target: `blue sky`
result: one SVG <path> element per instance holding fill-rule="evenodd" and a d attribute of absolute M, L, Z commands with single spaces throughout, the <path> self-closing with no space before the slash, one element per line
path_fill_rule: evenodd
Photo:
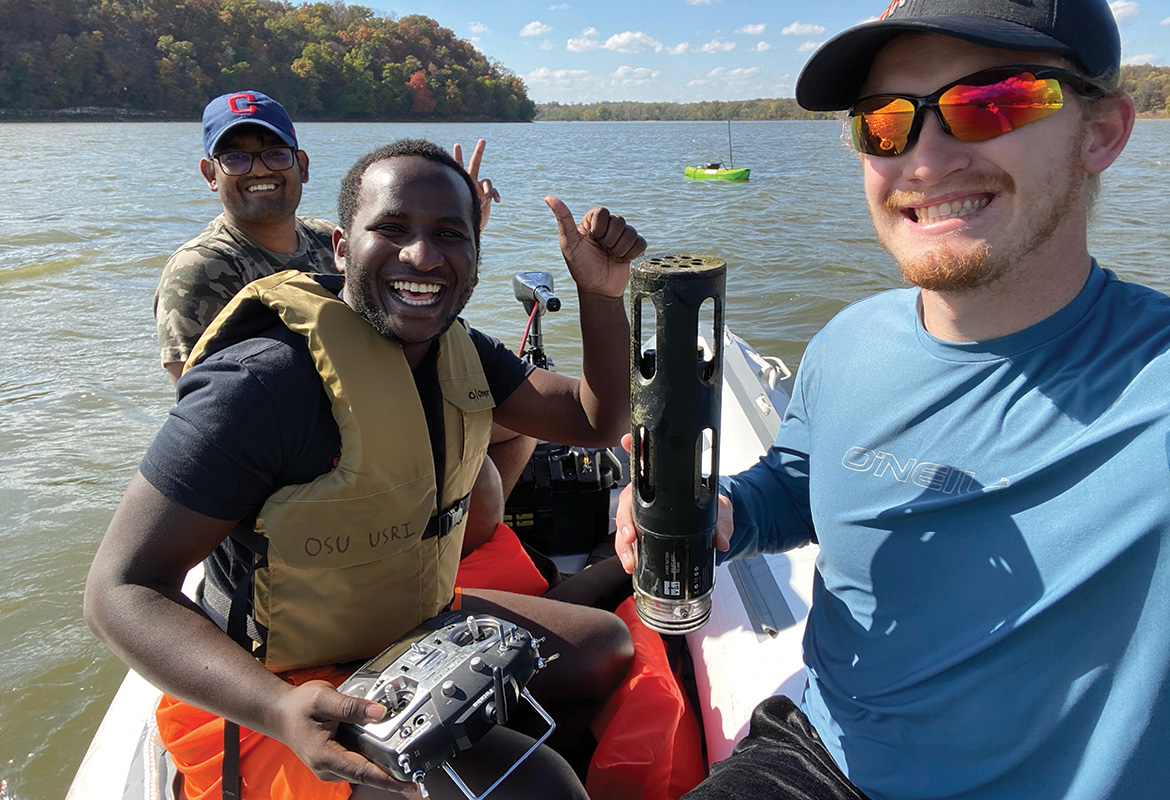
<path fill-rule="evenodd" d="M 793 96 L 793 83 L 813 48 L 837 32 L 883 12 L 888 0 L 638 0 L 436 0 L 405 4 L 400 0 L 355 0 L 381 14 L 400 16 L 416 12 L 430 16 L 523 78 L 533 101 L 566 103 L 617 100 L 688 102 Z M 1170 64 L 1170 0 L 1117 0 L 1111 3 L 1122 33 L 1123 57 L 1127 63 Z"/>

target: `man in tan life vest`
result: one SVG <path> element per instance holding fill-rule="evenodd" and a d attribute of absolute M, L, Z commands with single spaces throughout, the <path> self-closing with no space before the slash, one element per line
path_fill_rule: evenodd
<path fill-rule="evenodd" d="M 239 775 L 248 798 L 413 796 L 415 790 L 334 741 L 338 723 L 379 720 L 386 708 L 337 693 L 333 688 L 360 661 L 378 653 L 421 621 L 449 607 L 496 614 L 549 637 L 544 649 L 562 656 L 530 684 L 543 701 L 577 704 L 600 703 L 624 676 L 632 653 L 628 632 L 618 618 L 597 609 L 490 590 L 460 590 L 454 585 L 468 497 L 487 446 L 492 420 L 528 435 L 589 446 L 612 445 L 628 427 L 628 329 L 623 298 L 631 260 L 645 251 L 645 241 L 619 216 L 595 207 L 577 223 L 560 199 L 545 198 L 557 219 L 561 249 L 579 292 L 583 357 L 580 380 L 533 368 L 458 317 L 477 283 L 480 219 L 475 185 L 460 164 L 431 143 L 404 139 L 361 158 L 342 183 L 333 248 L 342 278 L 286 272 L 254 282 L 236 296 L 197 346 L 178 385 L 178 403 L 133 477 L 95 558 L 86 589 L 86 618 L 92 629 L 131 666 L 169 694 L 159 712 L 160 729 L 193 797 L 216 789 L 222 752 L 206 752 L 225 718 L 241 726 Z M 564 759 L 543 747 L 494 793 L 497 797 L 523 797 L 526 786 L 538 786 L 541 798 L 586 796 Z M 520 734 L 498 727 L 460 759 L 460 770 L 491 777 L 532 742 Z M 207 575 L 198 603 L 179 590 L 187 572 L 202 561 Z M 432 773 L 427 782 L 435 797 L 460 795 L 444 776 Z"/>

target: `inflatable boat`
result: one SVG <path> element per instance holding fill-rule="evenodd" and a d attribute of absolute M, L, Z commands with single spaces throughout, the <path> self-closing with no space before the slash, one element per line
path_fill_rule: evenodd
<path fill-rule="evenodd" d="M 798 700 L 804 685 L 801 640 L 810 600 L 816 548 L 812 546 L 795 551 L 726 564 L 717 568 L 711 616 L 704 628 L 686 634 L 709 764 L 726 757 L 746 732 L 751 709 L 762 699 L 781 692 Z M 175 800 L 177 774 L 158 737 L 154 712 L 162 693 L 131 670 L 117 691 L 77 771 L 65 800 Z M 744 340 L 725 329 L 719 474 L 732 474 L 751 466 L 774 440 L 791 388 L 792 374 L 780 359 L 762 355 Z M 198 568 L 189 575 L 184 590 L 192 595 L 202 576 Z"/>

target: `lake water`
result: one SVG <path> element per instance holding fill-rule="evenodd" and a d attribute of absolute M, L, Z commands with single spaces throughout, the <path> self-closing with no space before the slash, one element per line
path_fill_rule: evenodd
<path fill-rule="evenodd" d="M 196 172 L 201 142 L 198 124 L 0 124 L 0 677 L 0 800 L 61 798 L 125 669 L 86 629 L 81 616 L 82 589 L 89 564 L 127 481 L 167 412 L 173 391 L 157 360 L 151 296 L 168 253 L 203 228 L 220 206 Z M 298 133 L 313 162 L 300 212 L 333 220 L 338 179 L 361 153 L 405 135 L 470 146 L 481 135 L 489 142 L 483 171 L 504 195 L 483 238 L 482 280 L 466 315 L 474 324 L 515 347 L 524 329 L 523 309 L 512 297 L 511 274 L 520 269 L 550 269 L 564 292 L 565 310 L 545 316 L 545 345 L 562 373 L 577 371 L 575 295 L 556 243 L 554 219 L 540 198 L 558 194 L 579 218 L 591 205 L 604 204 L 628 217 L 657 252 L 711 253 L 729 262 L 726 322 L 762 350 L 797 365 L 805 341 L 846 303 L 900 283 L 890 259 L 876 247 L 866 214 L 855 157 L 841 144 L 836 122 L 758 122 L 733 125 L 736 164 L 753 168 L 749 184 L 691 183 L 682 179 L 683 166 L 726 158 L 727 127 L 720 123 L 545 123 L 517 125 L 303 124 Z M 1170 184 L 1170 121 L 1140 121 L 1120 161 L 1106 174 L 1091 236 L 1095 256 L 1127 278 L 1170 291 L 1170 214 L 1164 188 Z"/>

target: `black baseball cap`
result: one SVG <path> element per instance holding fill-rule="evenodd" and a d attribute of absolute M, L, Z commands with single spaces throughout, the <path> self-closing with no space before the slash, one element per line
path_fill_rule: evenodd
<path fill-rule="evenodd" d="M 1121 41 L 1116 22 L 1107 0 L 893 0 L 878 20 L 857 25 L 837 35 L 821 46 L 807 62 L 797 81 L 795 95 L 799 104 L 808 110 L 825 111 L 846 109 L 856 100 L 878 51 L 893 38 L 902 33 L 939 33 L 989 47 L 1049 52 L 1068 58 L 1081 68 L 1087 78 L 1102 78 L 1120 70 Z"/>

